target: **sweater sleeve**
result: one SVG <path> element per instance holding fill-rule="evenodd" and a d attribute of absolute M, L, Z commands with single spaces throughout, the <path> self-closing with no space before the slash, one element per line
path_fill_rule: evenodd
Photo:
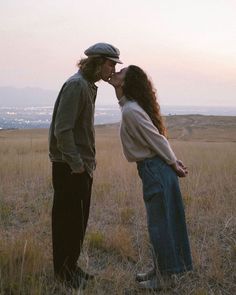
<path fill-rule="evenodd" d="M 140 144 L 147 146 L 163 159 L 166 163 L 170 165 L 176 162 L 177 159 L 168 141 L 164 136 L 160 134 L 158 130 L 152 122 L 148 115 L 144 111 L 134 108 L 129 108 L 123 112 L 123 121 L 124 121 L 128 131 L 135 141 L 136 139 Z"/>
<path fill-rule="evenodd" d="M 55 120 L 55 130 L 54 132 L 57 139 L 57 144 L 60 151 L 62 152 L 64 160 L 68 163 L 72 170 L 72 171 L 77 172 L 83 165 L 83 161 L 80 155 L 76 146 L 73 132 L 76 120 L 77 120 L 83 108 L 84 104 L 84 99 L 82 86 L 77 81 L 68 83 L 63 90 L 58 108 L 57 113 Z"/>

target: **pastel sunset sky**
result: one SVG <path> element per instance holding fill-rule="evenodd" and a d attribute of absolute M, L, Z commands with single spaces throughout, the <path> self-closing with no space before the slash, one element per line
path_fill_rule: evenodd
<path fill-rule="evenodd" d="M 0 17 L 1 21 L 0 34 L 1 45 L 0 50 L 0 86 L 29 87 L 37 87 L 58 91 L 65 80 L 77 70 L 76 63 L 83 55 L 84 50 L 94 43 L 101 42 L 111 43 L 120 49 L 123 65 L 118 65 L 117 70 L 130 64 L 140 65 L 150 76 L 157 91 L 160 103 L 166 105 L 221 105 L 236 106 L 236 0 L 121 0 L 117 1 L 101 0 L 82 1 L 78 0 L 7 0 L 0 3 Z M 97 104 L 116 104 L 114 91 L 111 86 L 103 82 L 99 82 Z"/>

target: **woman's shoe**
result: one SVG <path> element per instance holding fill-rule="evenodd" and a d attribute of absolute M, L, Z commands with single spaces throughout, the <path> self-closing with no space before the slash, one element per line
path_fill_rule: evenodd
<path fill-rule="evenodd" d="M 156 276 L 149 280 L 143 281 L 142 281 L 138 283 L 140 288 L 142 289 L 157 291 L 162 289 L 162 286 L 160 281 Z"/>
<path fill-rule="evenodd" d="M 140 282 L 149 280 L 156 276 L 156 271 L 154 268 L 149 271 L 145 273 L 140 273 L 136 274 L 136 281 Z"/>

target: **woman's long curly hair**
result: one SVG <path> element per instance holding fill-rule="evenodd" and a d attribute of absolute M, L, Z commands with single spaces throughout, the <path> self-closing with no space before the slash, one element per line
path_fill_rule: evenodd
<path fill-rule="evenodd" d="M 85 78 L 86 79 L 91 82 L 95 82 L 99 80 L 100 80 L 101 68 L 101 67 L 104 63 L 107 60 L 103 57 L 99 56 L 95 57 L 91 56 L 91 57 L 81 59 L 77 64 L 82 74 Z"/>
<path fill-rule="evenodd" d="M 153 123 L 162 135 L 167 136 L 167 132 L 160 111 L 160 106 L 157 100 L 156 94 L 151 82 L 148 77 L 146 73 L 139 67 L 134 65 L 130 65 L 126 73 L 124 81 L 123 90 L 124 94 L 128 100 L 135 100 L 144 110 L 148 115 Z"/>

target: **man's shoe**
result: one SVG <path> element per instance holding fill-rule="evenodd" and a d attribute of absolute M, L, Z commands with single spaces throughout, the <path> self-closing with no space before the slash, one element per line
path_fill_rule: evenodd
<path fill-rule="evenodd" d="M 76 273 L 75 271 L 76 276 L 78 276 L 84 279 L 85 280 L 90 280 L 94 279 L 94 275 L 90 274 L 89 274 L 84 271 L 79 267 L 76 268 Z"/>
<path fill-rule="evenodd" d="M 72 289 L 84 289 L 86 286 L 86 280 L 85 280 L 82 278 L 78 276 L 74 276 L 72 279 L 64 281 L 65 288 L 66 287 Z"/>
<path fill-rule="evenodd" d="M 140 288 L 143 289 L 153 291 L 157 291 L 162 289 L 161 283 L 159 279 L 156 276 L 152 278 L 152 279 L 144 281 L 138 283 Z"/>
<path fill-rule="evenodd" d="M 136 281 L 140 282 L 149 280 L 156 276 L 156 271 L 154 268 L 149 271 L 145 273 L 140 273 L 136 274 Z"/>

